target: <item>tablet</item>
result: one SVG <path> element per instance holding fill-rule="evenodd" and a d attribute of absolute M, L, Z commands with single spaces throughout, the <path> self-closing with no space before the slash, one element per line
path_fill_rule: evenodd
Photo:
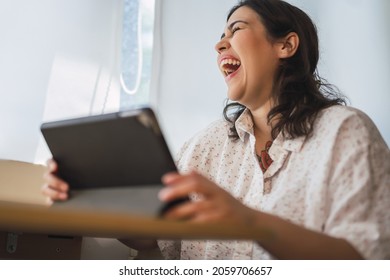
<path fill-rule="evenodd" d="M 160 214 L 183 200 L 179 200 L 166 205 L 159 201 L 158 194 L 162 186 L 161 177 L 167 172 L 176 171 L 176 167 L 165 140 L 154 112 L 150 107 L 100 115 L 42 123 L 41 131 L 54 159 L 58 164 L 58 176 L 69 183 L 71 191 L 69 200 L 64 203 L 56 203 L 56 207 L 83 208 L 133 212 L 150 215 Z"/>
<path fill-rule="evenodd" d="M 68 182 L 72 189 L 79 189 L 98 188 L 112 186 L 128 186 L 137 185 L 160 184 L 162 175 L 170 171 L 177 171 L 153 110 L 149 108 L 142 108 L 128 111 L 43 123 L 41 127 L 41 131 L 52 154 L 59 166 L 59 177 Z"/>

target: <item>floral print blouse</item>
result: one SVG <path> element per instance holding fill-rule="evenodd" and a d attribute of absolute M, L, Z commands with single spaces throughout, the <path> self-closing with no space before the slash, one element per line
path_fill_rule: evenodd
<path fill-rule="evenodd" d="M 362 112 L 354 108 L 343 106 L 333 106 L 320 112 L 315 122 L 313 134 L 309 137 L 301 137 L 289 140 L 279 134 L 268 151 L 272 161 L 267 170 L 262 172 L 255 150 L 255 140 L 250 112 L 246 110 L 236 122 L 239 140 L 233 141 L 228 137 L 229 125 L 225 120 L 216 121 L 195 136 L 184 145 L 179 154 L 177 164 L 181 172 L 195 170 L 207 177 L 229 192 L 244 204 L 260 211 L 271 213 L 303 227 L 335 237 L 345 239 L 366 259 L 390 259 L 390 154 L 389 149 L 372 121 Z M 160 240 L 159 245 L 164 257 L 168 259 L 269 259 L 274 258 L 254 241 L 177 240 L 179 241 Z"/>

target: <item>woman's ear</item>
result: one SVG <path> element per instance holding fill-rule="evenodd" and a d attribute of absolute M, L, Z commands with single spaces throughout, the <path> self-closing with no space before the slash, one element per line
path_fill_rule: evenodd
<path fill-rule="evenodd" d="M 299 44 L 299 39 L 298 34 L 294 32 L 290 32 L 287 36 L 280 40 L 278 40 L 277 46 L 278 50 L 278 54 L 279 58 L 288 58 L 293 56 L 296 52 L 298 48 Z"/>

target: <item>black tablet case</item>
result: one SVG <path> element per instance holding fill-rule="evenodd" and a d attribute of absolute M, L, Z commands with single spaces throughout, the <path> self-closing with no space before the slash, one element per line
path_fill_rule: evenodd
<path fill-rule="evenodd" d="M 158 198 L 158 193 L 162 187 L 161 178 L 164 174 L 170 171 L 176 171 L 176 167 L 160 128 L 154 112 L 149 108 L 138 109 L 108 114 L 42 123 L 41 130 L 43 135 L 53 156 L 59 166 L 58 176 L 68 182 L 71 188 L 70 199 L 64 202 L 56 202 L 53 207 L 71 210 L 106 211 L 154 216 L 158 216 L 178 204 L 187 201 L 188 198 L 177 199 L 168 203 L 161 202 Z"/>
<path fill-rule="evenodd" d="M 43 123 L 40 128 L 54 159 L 59 163 L 59 176 L 69 183 L 72 189 L 82 189 L 97 188 L 113 186 L 118 187 L 123 186 L 161 184 L 161 176 L 170 171 L 175 171 L 176 167 L 163 136 L 155 115 L 150 107 L 128 111 Z"/>

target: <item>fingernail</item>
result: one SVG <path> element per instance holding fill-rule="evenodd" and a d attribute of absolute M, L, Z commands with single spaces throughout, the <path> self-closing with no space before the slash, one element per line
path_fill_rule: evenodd
<path fill-rule="evenodd" d="M 48 164 L 50 170 L 53 171 L 55 168 L 55 164 L 53 162 L 49 162 L 49 166 Z"/>
<path fill-rule="evenodd" d="M 168 188 L 164 188 L 159 192 L 158 196 L 160 200 L 164 201 L 168 199 L 170 191 Z"/>
<path fill-rule="evenodd" d="M 169 182 L 173 180 L 178 174 L 174 172 L 169 172 L 171 173 L 167 173 L 162 176 L 162 180 L 165 184 L 169 184 Z"/>
<path fill-rule="evenodd" d="M 62 191 L 67 192 L 69 188 L 67 184 L 64 184 L 61 188 Z"/>
<path fill-rule="evenodd" d="M 166 174 L 162 176 L 162 182 L 164 183 L 168 181 L 170 180 L 168 179 L 172 176 L 170 174 Z"/>

